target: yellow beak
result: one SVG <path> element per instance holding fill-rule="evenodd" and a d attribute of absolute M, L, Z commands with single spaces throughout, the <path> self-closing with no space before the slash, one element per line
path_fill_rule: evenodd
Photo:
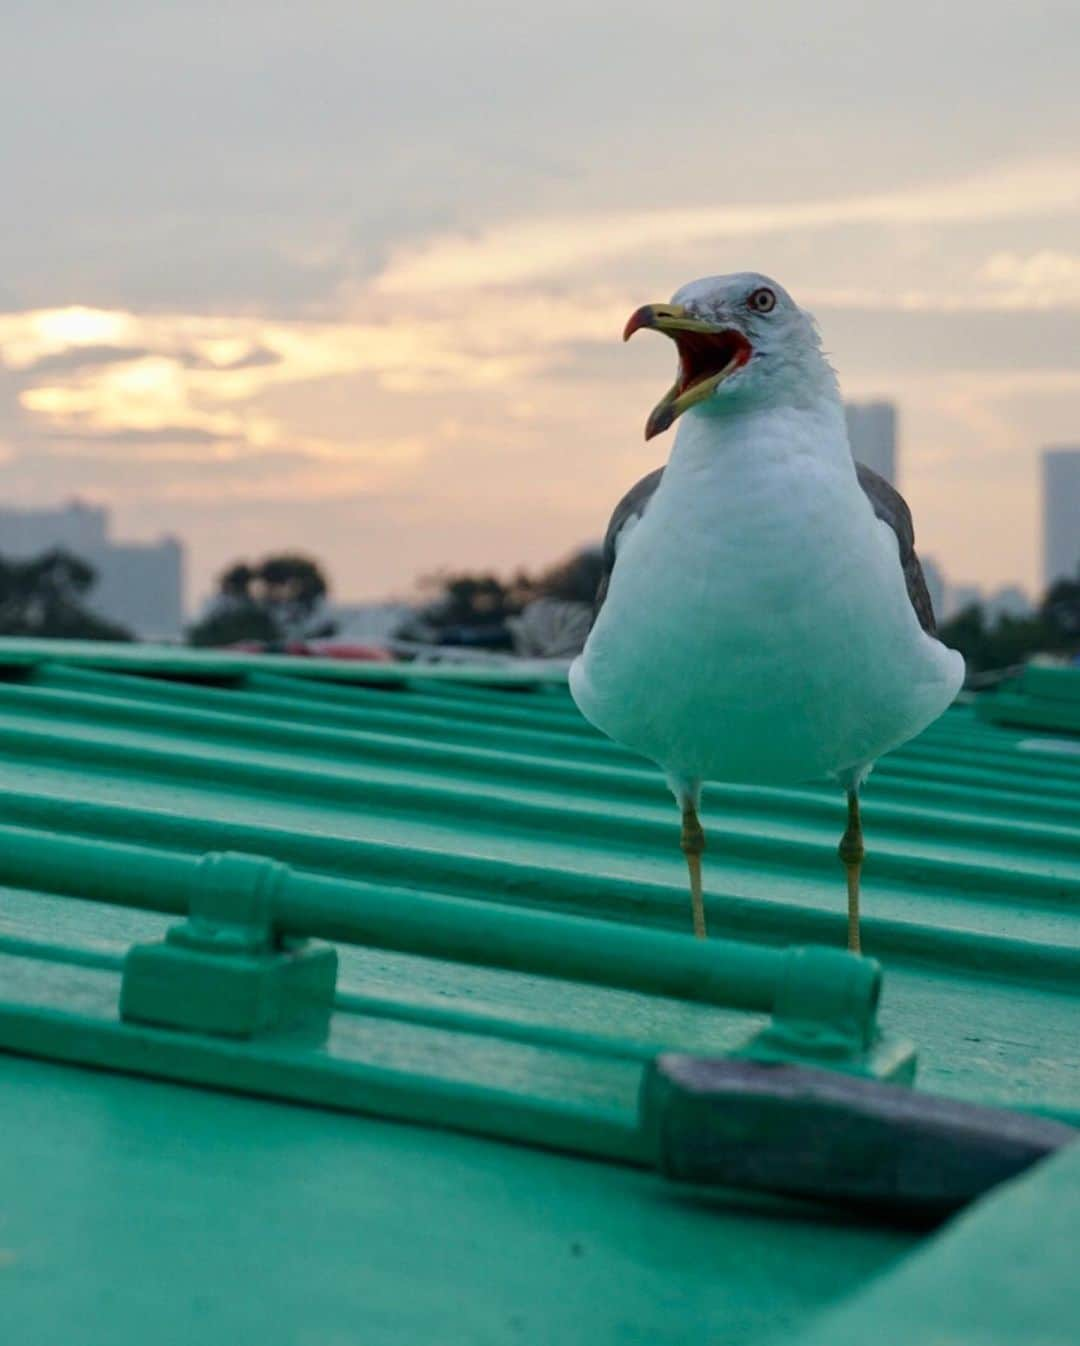
<path fill-rule="evenodd" d="M 680 363 L 679 377 L 650 414 L 645 430 L 646 441 L 668 429 L 683 412 L 710 396 L 718 386 L 746 363 L 752 353 L 750 344 L 741 332 L 693 316 L 680 304 L 650 304 L 637 309 L 627 322 L 623 335 L 624 342 L 641 328 L 649 328 L 671 336 L 678 346 Z"/>

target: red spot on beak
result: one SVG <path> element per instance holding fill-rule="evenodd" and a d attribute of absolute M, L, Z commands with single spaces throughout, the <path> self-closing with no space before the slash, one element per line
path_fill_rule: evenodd
<path fill-rule="evenodd" d="M 627 342 L 635 332 L 643 327 L 648 328 L 655 326 L 655 317 L 653 306 L 646 305 L 637 309 L 629 318 L 623 332 L 623 340 Z"/>

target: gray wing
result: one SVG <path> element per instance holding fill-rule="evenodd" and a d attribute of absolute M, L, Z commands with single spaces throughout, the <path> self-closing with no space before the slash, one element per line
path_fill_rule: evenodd
<path fill-rule="evenodd" d="M 620 536 L 627 525 L 636 522 L 644 513 L 660 482 L 665 468 L 661 467 L 652 471 L 635 483 L 616 505 L 603 540 L 602 549 L 602 571 L 594 603 L 594 619 L 599 612 L 606 597 L 611 574 L 615 564 Z"/>
<path fill-rule="evenodd" d="M 909 599 L 922 628 L 930 635 L 936 635 L 936 623 L 931 600 L 920 563 L 914 548 L 914 531 L 911 513 L 902 496 L 884 479 L 862 463 L 856 462 L 856 472 L 859 484 L 874 509 L 875 515 L 892 529 L 897 539 L 901 564 Z"/>
<path fill-rule="evenodd" d="M 930 635 L 936 635 L 936 624 L 931 600 L 914 546 L 914 528 L 910 511 L 902 496 L 882 477 L 863 464 L 856 462 L 856 476 L 877 517 L 892 529 L 897 538 L 900 559 L 909 600 L 922 628 Z M 641 518 L 655 493 L 664 471 L 661 466 L 642 478 L 621 498 L 613 513 L 602 544 L 602 572 L 594 604 L 594 617 L 603 604 L 616 559 L 619 539 L 625 527 Z"/>

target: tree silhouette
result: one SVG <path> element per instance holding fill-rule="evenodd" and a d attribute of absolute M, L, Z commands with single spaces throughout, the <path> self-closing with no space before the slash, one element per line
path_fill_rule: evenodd
<path fill-rule="evenodd" d="M 548 597 L 566 601 L 594 605 L 603 572 L 603 560 L 602 549 L 598 546 L 582 548 L 540 574 L 532 584 L 533 597 Z"/>
<path fill-rule="evenodd" d="M 1080 645 L 1080 567 L 1076 577 L 1056 580 L 1046 594 L 1039 615 L 1061 635 L 1065 641 L 1072 641 L 1074 645 Z"/>
<path fill-rule="evenodd" d="M 333 634 L 333 623 L 314 621 L 320 606 L 329 591 L 324 573 L 316 562 L 302 555 L 288 553 L 269 556 L 256 565 L 240 562 L 233 564 L 219 578 L 218 591 L 204 618 L 189 629 L 187 638 L 192 645 L 216 646 L 247 642 L 266 644 Z"/>
<path fill-rule="evenodd" d="M 519 613 L 530 595 L 530 582 L 524 573 L 505 581 L 490 573 L 453 573 L 441 572 L 424 578 L 421 584 L 432 596 L 416 613 L 406 619 L 395 633 L 396 638 L 407 641 L 495 650 L 509 650 L 513 643 L 506 619 Z"/>
<path fill-rule="evenodd" d="M 535 575 L 520 569 L 505 580 L 490 572 L 441 572 L 425 577 L 421 584 L 432 597 L 397 629 L 394 636 L 405 641 L 508 651 L 520 644 L 514 633 L 521 630 L 519 619 L 538 600 L 549 600 L 549 612 L 556 602 L 565 609 L 581 607 L 590 617 L 602 569 L 600 548 L 586 547 Z M 580 635 L 582 640 L 588 628 L 587 620 Z"/>
<path fill-rule="evenodd" d="M 980 604 L 969 605 L 939 628 L 940 639 L 963 654 L 970 674 L 1007 669 L 1020 664 L 1033 655 L 1041 653 L 1071 655 L 1080 654 L 1080 571 L 1076 578 L 1059 579 L 1048 590 L 1037 611 L 1029 616 L 1017 617 L 1003 614 L 991 623 Z"/>
<path fill-rule="evenodd" d="M 61 549 L 53 549 L 31 560 L 0 559 L 0 634 L 11 636 L 105 640 L 132 640 L 131 632 L 88 609 L 84 601 L 96 582 L 96 572 L 87 562 Z"/>

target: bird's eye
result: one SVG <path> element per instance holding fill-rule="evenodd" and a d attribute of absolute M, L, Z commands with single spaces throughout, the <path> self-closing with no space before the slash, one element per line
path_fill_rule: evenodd
<path fill-rule="evenodd" d="M 767 313 L 773 310 L 776 304 L 776 295 L 772 290 L 766 287 L 761 287 L 752 292 L 747 301 L 748 306 L 755 311 L 761 313 Z"/>

